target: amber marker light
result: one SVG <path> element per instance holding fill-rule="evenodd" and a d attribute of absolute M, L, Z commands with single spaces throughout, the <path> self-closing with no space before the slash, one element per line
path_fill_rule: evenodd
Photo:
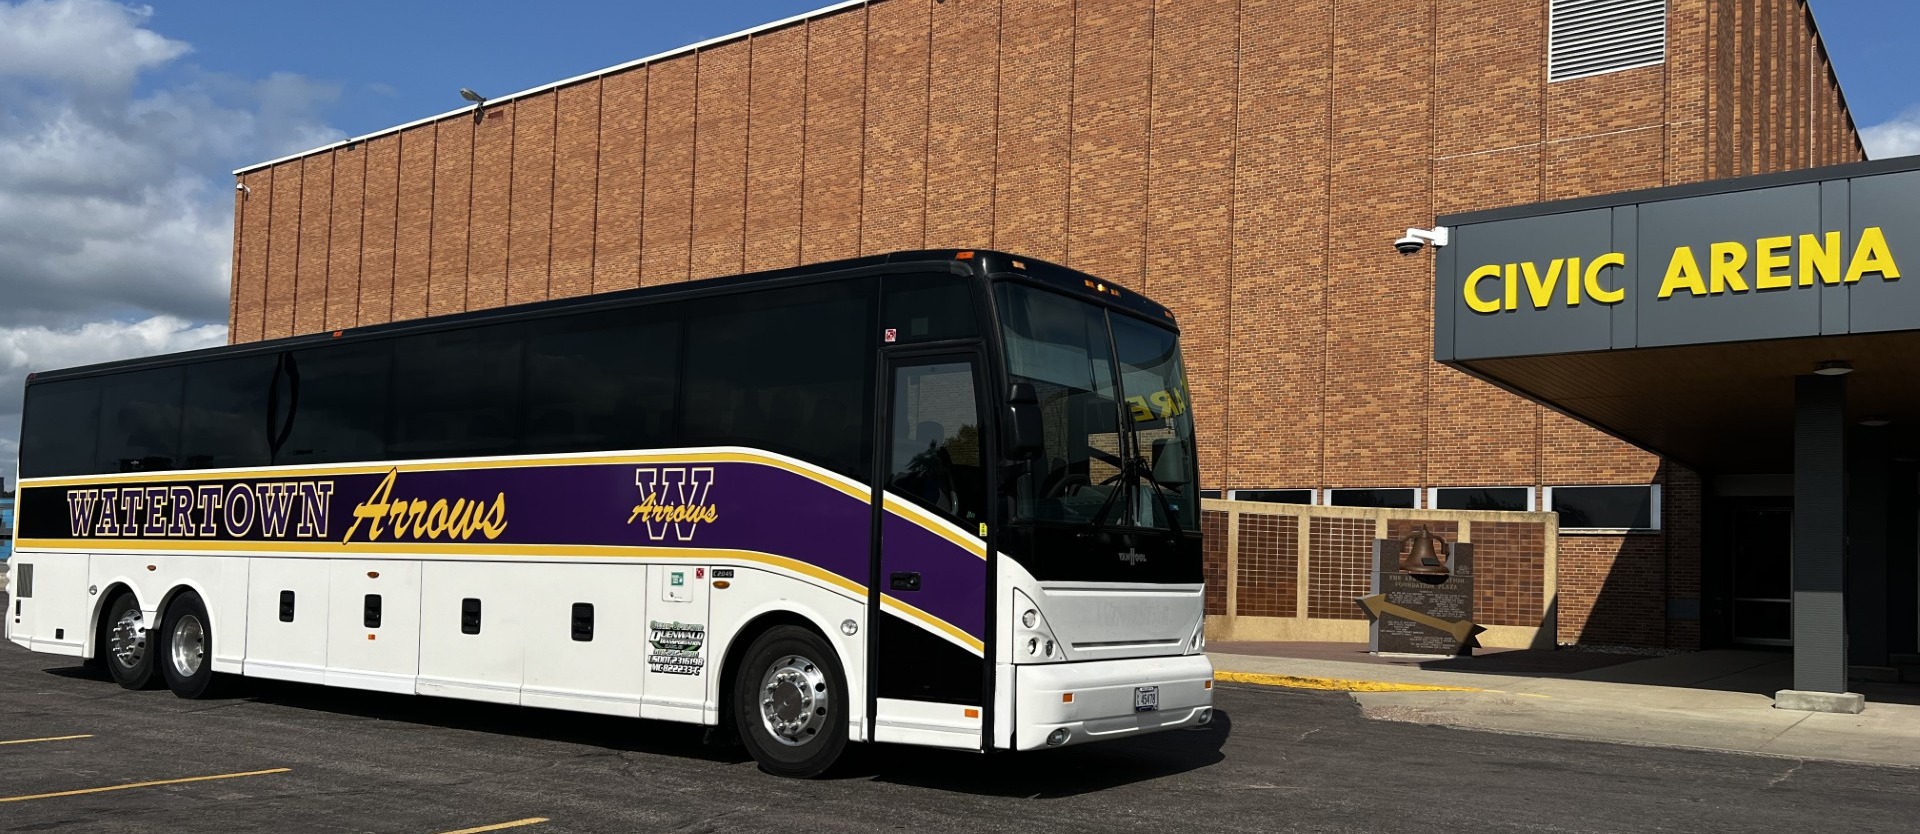
<path fill-rule="evenodd" d="M 1074 693 L 1062 693 L 1062 703 L 1073 703 L 1075 699 Z"/>
<path fill-rule="evenodd" d="M 955 254 L 955 259 L 960 260 L 969 260 L 974 258 L 975 254 L 973 251 L 962 251 Z"/>
<path fill-rule="evenodd" d="M 367 574 L 368 578 L 372 579 L 376 579 L 380 576 L 379 572 L 375 571 L 369 571 Z"/>
<path fill-rule="evenodd" d="M 980 717 L 980 711 L 976 708 L 966 708 L 964 711 L 964 717 L 971 719 L 976 719 Z"/>
<path fill-rule="evenodd" d="M 1204 682 L 1203 688 L 1208 690 L 1212 689 L 1214 685 L 1214 681 L 1210 679 Z"/>
<path fill-rule="evenodd" d="M 336 330 L 331 334 L 333 338 L 341 338 L 344 334 L 344 330 Z"/>

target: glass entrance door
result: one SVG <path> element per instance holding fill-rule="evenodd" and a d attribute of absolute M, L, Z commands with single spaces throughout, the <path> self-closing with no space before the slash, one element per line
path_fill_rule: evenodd
<path fill-rule="evenodd" d="M 1734 510 L 1729 541 L 1732 555 L 1733 601 L 1732 638 L 1735 643 L 1788 646 L 1792 643 L 1792 513 L 1789 508 L 1745 506 Z"/>

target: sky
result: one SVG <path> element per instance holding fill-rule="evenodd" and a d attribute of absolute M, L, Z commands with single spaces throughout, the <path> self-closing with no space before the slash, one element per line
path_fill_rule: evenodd
<path fill-rule="evenodd" d="M 110 0 L 0 0 L 0 475 L 14 475 L 23 377 L 29 372 L 225 343 L 232 242 L 232 170 L 463 107 L 462 86 L 493 98 L 821 8 L 832 0 L 548 0 L 538 5 L 487 0 L 448 4 L 401 0 L 342 0 L 320 5 L 273 0 L 185 0 L 134 6 Z M 1920 154 L 1920 62 L 1910 36 L 1920 29 L 1920 3 L 1915 0 L 1813 0 L 1814 13 L 1871 156 Z"/>

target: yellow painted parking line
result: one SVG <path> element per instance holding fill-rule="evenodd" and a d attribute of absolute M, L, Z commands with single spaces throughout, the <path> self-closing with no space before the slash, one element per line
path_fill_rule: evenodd
<path fill-rule="evenodd" d="M 289 772 L 291 768 L 275 768 L 265 770 L 159 780 L 48 793 L 0 798 L 0 803 L 34 800 L 98 793 L 146 787 L 238 778 Z"/>
<path fill-rule="evenodd" d="M 93 738 L 92 734 L 82 734 L 78 735 L 72 735 L 52 737 L 21 739 L 0 741 L 0 746 L 44 742 L 49 742 Z"/>
<path fill-rule="evenodd" d="M 1305 689 L 1360 692 L 1407 692 L 1440 691 L 1478 692 L 1484 691 L 1478 688 L 1423 684 L 1413 684 L 1336 678 L 1314 677 L 1224 671 L 1214 673 L 1217 681 Z"/>
<path fill-rule="evenodd" d="M 548 818 L 527 818 L 525 819 L 478 827 L 462 829 L 456 831 L 442 832 L 442 834 L 481 834 L 481 832 L 490 832 L 533 825 L 547 822 Z"/>

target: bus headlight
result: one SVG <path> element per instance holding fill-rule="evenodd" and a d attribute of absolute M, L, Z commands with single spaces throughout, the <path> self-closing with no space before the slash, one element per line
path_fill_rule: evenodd
<path fill-rule="evenodd" d="M 1014 593 L 1014 611 L 1020 612 L 1014 623 L 1012 638 L 1014 642 L 1016 659 L 1020 662 L 1033 663 L 1056 662 L 1069 660 L 1064 644 L 1057 640 L 1046 620 L 1032 601 L 1024 592 L 1016 589 Z M 1025 652 L 1024 657 L 1019 656 L 1022 648 Z"/>
<path fill-rule="evenodd" d="M 1192 654 L 1204 652 L 1206 644 L 1205 630 L 1206 626 L 1204 616 L 1190 636 L 1187 654 Z"/>

